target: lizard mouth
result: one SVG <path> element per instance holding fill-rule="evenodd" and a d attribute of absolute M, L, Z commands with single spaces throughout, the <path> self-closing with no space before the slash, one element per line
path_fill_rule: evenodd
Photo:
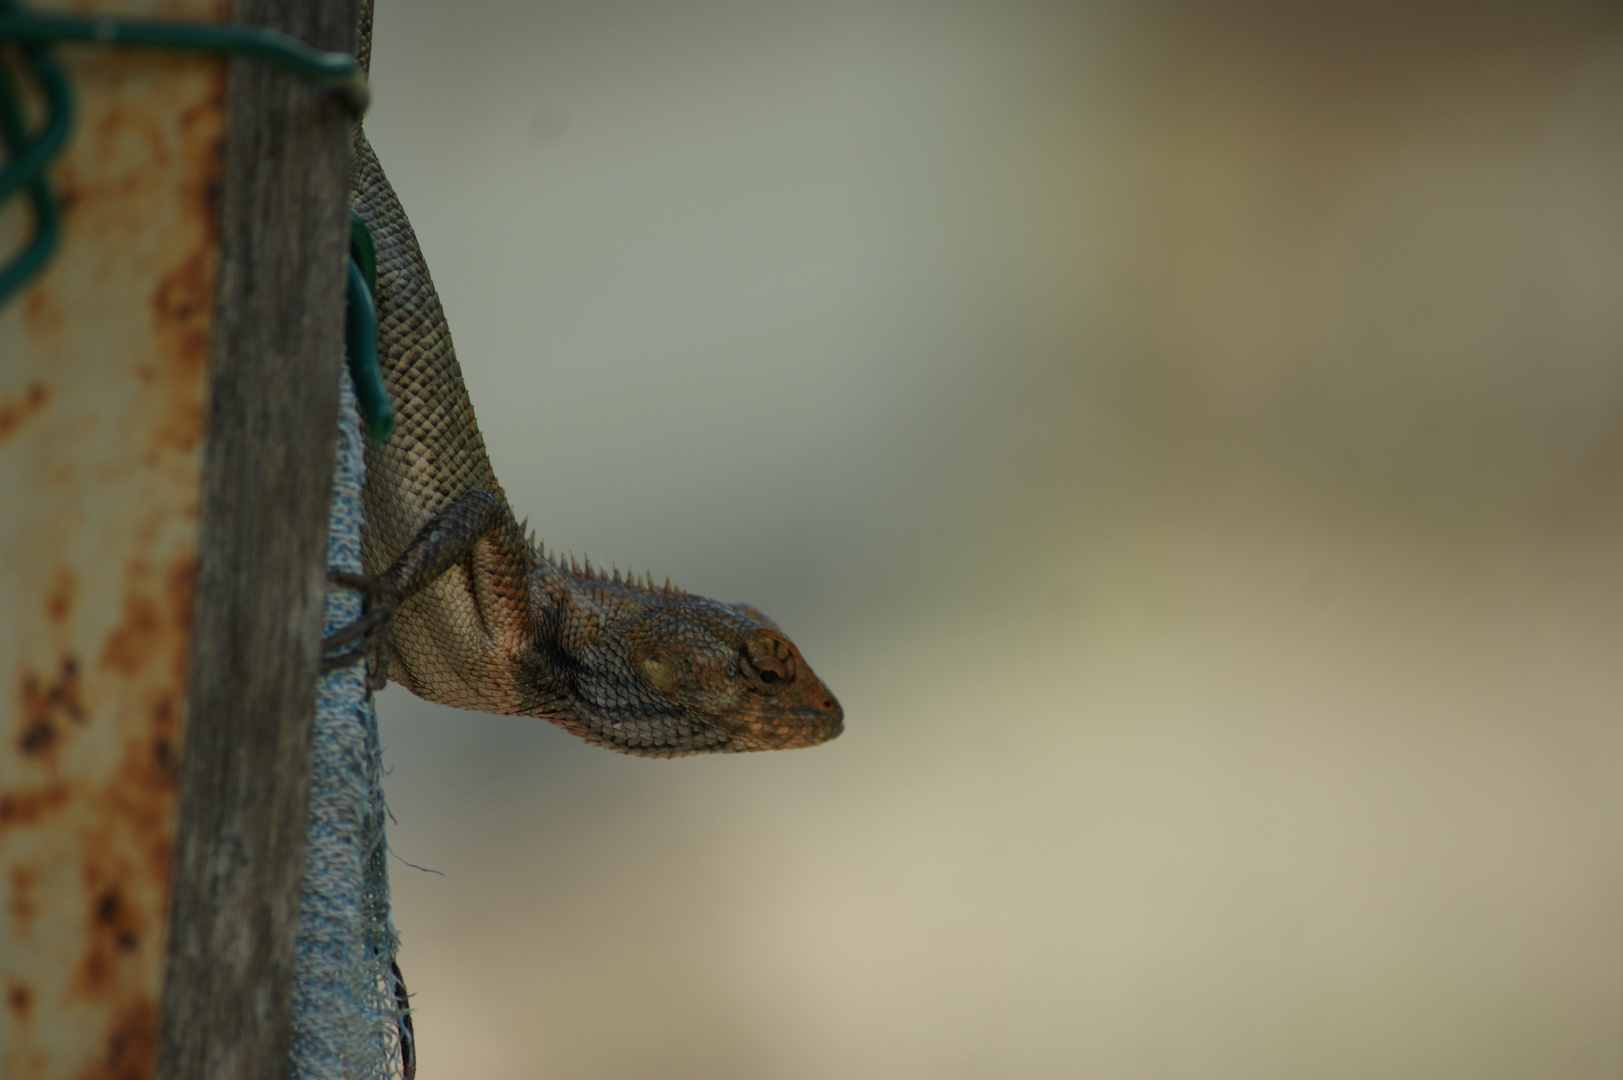
<path fill-rule="evenodd" d="M 574 729 L 589 741 L 630 755 L 665 758 L 717 752 L 748 752 L 811 747 L 832 740 L 843 732 L 843 710 L 837 700 L 825 690 L 809 707 L 785 710 L 780 702 L 766 715 L 741 715 L 697 725 L 677 723 L 666 730 L 663 725 L 614 725 L 608 730 Z"/>
<path fill-rule="evenodd" d="M 774 702 L 770 712 L 763 710 L 761 715 L 744 717 L 732 733 L 734 748 L 741 750 L 791 749 L 814 746 L 833 739 L 843 732 L 844 710 L 827 688 L 820 685 L 793 707 L 787 709 L 781 699 Z"/>

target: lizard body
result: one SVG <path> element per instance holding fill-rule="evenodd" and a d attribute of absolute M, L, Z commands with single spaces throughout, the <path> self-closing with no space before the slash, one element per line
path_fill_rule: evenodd
<path fill-rule="evenodd" d="M 658 756 L 811 746 L 841 733 L 844 712 L 792 643 L 767 617 L 748 605 L 730 605 L 549 557 L 522 534 L 489 462 L 439 301 L 411 226 L 362 131 L 357 126 L 351 183 L 352 203 L 372 233 L 377 255 L 378 361 L 398 419 L 392 439 L 367 444 L 363 544 L 364 586 L 376 602 L 370 622 L 334 636 L 327 645 L 386 634 L 376 658 L 389 676 L 425 699 L 467 709 L 544 718 L 594 743 L 632 754 Z M 369 61 L 372 4 L 362 3 L 358 56 Z"/>

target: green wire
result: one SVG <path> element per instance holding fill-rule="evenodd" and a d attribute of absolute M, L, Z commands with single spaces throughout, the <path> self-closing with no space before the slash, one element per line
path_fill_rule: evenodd
<path fill-rule="evenodd" d="M 210 24 L 149 22 L 96 17 L 41 16 L 22 12 L 16 0 L 0 0 L 0 44 L 8 40 L 19 43 L 25 67 L 42 88 L 48 109 L 44 131 L 32 138 L 22 120 L 4 58 L 0 55 L 0 138 L 9 161 L 0 173 L 0 201 L 27 187 L 34 214 L 35 230 L 26 247 L 0 267 L 0 305 L 4 303 L 42 268 L 53 250 L 60 230 L 57 205 L 44 172 L 64 142 L 72 123 L 72 97 L 60 69 L 44 48 L 54 42 L 71 42 L 243 55 L 274 64 L 318 85 L 335 87 L 354 117 L 363 114 L 370 98 L 366 80 L 354 56 L 318 50 L 280 31 L 240 24 Z"/>
<path fill-rule="evenodd" d="M 188 51 L 217 52 L 256 58 L 279 66 L 314 84 L 339 88 L 345 102 L 357 116 L 363 114 L 370 98 L 366 79 L 353 55 L 318 50 L 287 34 L 269 28 L 237 24 L 208 24 L 137 21 L 100 17 L 75 17 L 22 14 L 9 2 L 0 14 L 0 38 L 35 44 L 76 42 Z"/>
<path fill-rule="evenodd" d="M 0 177 L 0 200 L 4 199 L 41 172 L 65 142 L 71 125 L 72 102 L 65 78 L 56 62 L 40 49 L 25 50 L 26 59 L 36 78 L 43 87 L 49 112 L 46 127 L 37 139 L 30 141 L 22 124 L 9 78 L 5 74 L 5 66 L 0 64 L 0 127 L 12 159 Z"/>
<path fill-rule="evenodd" d="M 351 258 L 358 263 L 369 292 L 376 293 L 376 250 L 369 228 L 356 210 L 352 207 L 349 213 L 349 218 L 351 233 Z"/>
<path fill-rule="evenodd" d="M 4 64 L 0 62 L 0 134 L 13 161 L 0 176 L 0 201 L 26 184 L 34 212 L 34 233 L 26 247 L 0 269 L 0 304 L 41 269 L 54 249 L 59 233 L 59 218 L 56 200 L 44 171 L 52 156 L 60 149 L 68 133 L 72 109 L 71 98 L 65 78 L 53 60 L 36 49 L 28 49 L 25 56 L 44 89 L 50 112 L 46 129 L 37 140 L 29 140 L 13 94 L 11 80 Z"/>
<path fill-rule="evenodd" d="M 374 244 L 369 230 L 353 207 L 350 211 L 351 251 L 347 277 L 347 360 L 360 411 L 372 438 L 377 442 L 387 441 L 396 425 L 396 416 L 381 378 L 377 358 L 376 312 L 373 298 L 376 288 L 376 257 Z"/>

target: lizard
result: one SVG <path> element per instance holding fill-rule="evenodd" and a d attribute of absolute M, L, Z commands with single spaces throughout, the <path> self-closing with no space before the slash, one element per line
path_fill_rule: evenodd
<path fill-rule="evenodd" d="M 581 565 L 538 547 L 515 518 L 489 461 L 440 302 L 412 227 L 361 126 L 355 126 L 351 203 L 372 234 L 377 255 L 376 304 L 379 370 L 399 419 L 391 439 L 366 443 L 362 576 L 334 578 L 366 594 L 364 615 L 325 641 L 325 667 L 370 659 L 376 684 L 393 679 L 424 699 L 462 708 L 545 719 L 590 742 L 633 755 L 661 757 L 813 746 L 843 731 L 843 708 L 779 627 L 752 605 L 720 603 L 644 577 Z M 369 71 L 373 2 L 361 0 L 356 56 Z"/>

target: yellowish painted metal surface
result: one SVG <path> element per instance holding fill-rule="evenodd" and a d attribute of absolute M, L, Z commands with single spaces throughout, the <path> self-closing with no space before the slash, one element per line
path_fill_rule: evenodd
<path fill-rule="evenodd" d="M 204 402 L 216 260 L 215 195 L 224 125 L 225 64 L 219 58 L 84 47 L 58 49 L 76 92 L 77 117 L 67 150 L 52 172 L 63 207 L 63 241 L 45 274 L 0 312 L 0 1076 L 10 1080 L 150 1076 L 162 977 L 196 541 Z M 164 3 L 34 4 L 36 10 L 217 21 L 228 15 L 223 0 L 176 0 Z M 13 251 L 25 236 L 26 216 L 12 206 L 0 213 L 0 250 Z"/>

